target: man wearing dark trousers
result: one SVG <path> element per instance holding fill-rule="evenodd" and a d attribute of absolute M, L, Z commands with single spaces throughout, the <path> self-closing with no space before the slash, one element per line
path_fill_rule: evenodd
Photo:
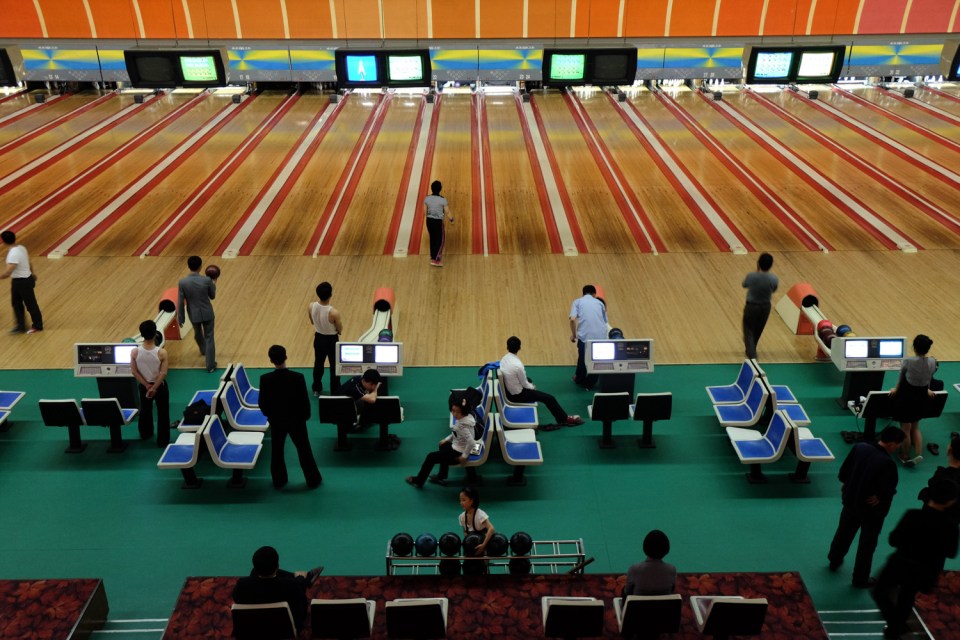
<path fill-rule="evenodd" d="M 859 588 L 872 587 L 877 581 L 870 576 L 873 556 L 885 518 L 891 505 L 898 483 L 898 472 L 896 463 L 891 457 L 906 437 L 898 427 L 887 427 L 881 433 L 879 443 L 862 442 L 854 446 L 843 463 L 838 476 L 842 484 L 842 508 L 839 524 L 829 550 L 828 558 L 831 571 L 837 571 L 859 530 L 860 535 L 853 573 L 852 585 Z"/>
<path fill-rule="evenodd" d="M 289 435 L 297 450 L 300 464 L 308 486 L 313 489 L 321 484 L 322 478 L 311 450 L 306 423 L 311 414 L 310 400 L 303 375 L 286 368 L 287 355 L 284 346 L 272 345 L 267 353 L 276 370 L 265 374 L 260 377 L 259 408 L 267 418 L 271 431 L 271 476 L 275 488 L 280 489 L 289 482 L 284 456 L 285 438 Z"/>
<path fill-rule="evenodd" d="M 918 592 L 926 591 L 935 586 L 944 567 L 946 558 L 956 557 L 958 550 L 958 526 L 947 511 L 957 502 L 958 488 L 954 482 L 941 478 L 936 478 L 931 481 L 924 508 L 908 510 L 890 535 L 889 541 L 895 550 L 880 573 L 873 595 L 887 624 L 883 631 L 884 638 L 898 638 L 907 632 L 907 622 Z"/>
<path fill-rule="evenodd" d="M 316 291 L 319 301 L 311 303 L 308 309 L 308 314 L 315 331 L 313 344 L 315 357 L 312 388 L 314 396 L 318 397 L 323 388 L 322 380 L 324 372 L 325 361 L 329 362 L 330 374 L 330 390 L 332 394 L 337 394 L 340 384 L 340 379 L 336 374 L 335 363 L 337 343 L 342 332 L 342 323 L 339 311 L 330 305 L 333 291 L 332 286 L 329 282 L 322 282 L 317 286 Z"/>
<path fill-rule="evenodd" d="M 287 602 L 298 632 L 302 630 L 308 609 L 307 588 L 312 585 L 323 571 L 323 567 L 318 567 L 306 572 L 300 571 L 293 573 L 279 569 L 279 553 L 273 547 L 265 546 L 258 549 L 253 556 L 253 569 L 248 577 L 239 578 L 231 595 L 236 604 L 265 604 L 277 602 Z"/>
<path fill-rule="evenodd" d="M 32 334 L 43 330 L 43 319 L 35 295 L 36 275 L 33 271 L 26 248 L 16 243 L 16 236 L 13 231 L 7 230 L 0 234 L 3 243 L 9 247 L 6 257 L 6 268 L 0 274 L 0 278 L 11 278 L 11 300 L 16 321 L 16 325 L 10 333 L 23 333 Z M 30 314 L 32 324 L 29 330 L 26 325 L 26 311 Z"/>
<path fill-rule="evenodd" d="M 770 313 L 772 304 L 772 294 L 778 289 L 778 277 L 770 272 L 773 264 L 773 258 L 769 253 L 764 253 L 759 256 L 757 264 L 757 270 L 748 274 L 741 285 L 747 289 L 746 302 L 744 307 L 742 323 L 743 339 L 746 357 L 752 359 L 757 358 L 757 345 L 764 329 Z"/>
<path fill-rule="evenodd" d="M 503 385 L 506 397 L 510 402 L 523 403 L 530 403 L 543 402 L 553 417 L 555 424 L 561 426 L 577 426 L 584 423 L 580 416 L 567 414 L 553 395 L 537 390 L 535 385 L 527 378 L 524 365 L 517 355 L 521 347 L 521 340 L 515 336 L 511 336 L 506 343 L 508 353 L 501 358 L 498 377 Z"/>
<path fill-rule="evenodd" d="M 215 326 L 215 317 L 212 301 L 216 296 L 216 280 L 201 274 L 202 260 L 199 256 L 190 256 L 187 262 L 190 273 L 178 282 L 178 323 L 183 328 L 188 317 L 192 325 L 195 340 L 201 353 L 205 358 L 206 369 L 208 373 L 214 372 L 217 368 L 214 332 Z"/>

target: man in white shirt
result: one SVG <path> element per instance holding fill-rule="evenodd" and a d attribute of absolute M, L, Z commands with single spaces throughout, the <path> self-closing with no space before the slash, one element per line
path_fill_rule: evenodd
<path fill-rule="evenodd" d="M 6 258 L 6 268 L 0 278 L 11 278 L 11 298 L 16 321 L 16 325 L 10 333 L 23 333 L 32 334 L 43 330 L 42 315 L 37 302 L 34 290 L 36 278 L 32 271 L 27 250 L 21 245 L 16 244 L 16 237 L 14 231 L 6 230 L 0 236 L 4 244 L 9 247 Z M 30 313 L 32 324 L 28 330 L 26 326 L 25 308 Z"/>
<path fill-rule="evenodd" d="M 583 424 L 582 418 L 577 415 L 567 415 L 554 396 L 537 390 L 534 384 L 530 382 L 526 375 L 524 365 L 517 355 L 521 347 L 521 341 L 517 336 L 512 336 L 506 341 L 508 353 L 501 358 L 498 377 L 508 400 L 512 402 L 523 403 L 543 402 L 552 415 L 557 425 L 574 426 Z"/>

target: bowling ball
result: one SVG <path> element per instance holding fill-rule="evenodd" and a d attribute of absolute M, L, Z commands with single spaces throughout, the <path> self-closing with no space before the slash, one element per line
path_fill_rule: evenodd
<path fill-rule="evenodd" d="M 448 559 L 444 559 L 439 561 L 439 571 L 440 575 L 447 577 L 460 576 L 461 564 L 459 560 Z"/>
<path fill-rule="evenodd" d="M 486 561 L 479 559 L 473 560 L 464 560 L 462 568 L 464 576 L 473 575 L 482 575 L 486 573 L 487 567 Z"/>
<path fill-rule="evenodd" d="M 129 338 L 124 338 L 122 341 L 122 343 L 136 343 L 136 340 L 133 338 L 127 337 Z"/>
<path fill-rule="evenodd" d="M 205 270 L 206 276 L 210 278 L 215 280 L 220 277 L 221 273 L 220 268 L 216 265 L 209 265 Z"/>
<path fill-rule="evenodd" d="M 849 338 L 856 337 L 857 335 L 855 332 L 851 331 L 850 331 L 843 337 Z"/>
<path fill-rule="evenodd" d="M 827 347 L 831 347 L 833 341 L 836 337 L 836 334 L 832 330 L 827 333 L 825 337 L 821 337 L 822 340 Z"/>
<path fill-rule="evenodd" d="M 818 334 L 824 327 L 828 327 L 828 326 L 832 328 L 832 323 L 828 320 L 822 320 L 817 324 L 817 328 Z"/>
<path fill-rule="evenodd" d="M 532 563 L 528 558 L 514 558 L 509 561 L 509 574 L 529 574 L 531 569 Z"/>
<path fill-rule="evenodd" d="M 525 532 L 520 531 L 515 533 L 510 539 L 510 546 L 511 550 L 514 555 L 525 555 L 529 553 L 533 546 L 532 538 Z"/>
<path fill-rule="evenodd" d="M 429 533 L 425 533 L 418 536 L 415 542 L 416 552 L 418 556 L 434 556 L 437 550 L 438 544 L 436 537 Z"/>
<path fill-rule="evenodd" d="M 391 547 L 394 555 L 399 556 L 409 556 L 413 550 L 414 546 L 414 539 L 407 533 L 398 533 L 391 539 Z"/>
<path fill-rule="evenodd" d="M 378 335 L 378 342 L 393 342 L 393 333 L 391 329 L 385 329 L 380 331 Z"/>
<path fill-rule="evenodd" d="M 835 332 L 832 326 L 826 326 L 818 330 L 818 336 L 825 344 L 828 335 L 835 335 Z"/>
<path fill-rule="evenodd" d="M 618 328 L 611 328 L 608 334 L 608 339 L 614 340 L 615 339 L 623 339 L 624 337 L 622 330 Z"/>
<path fill-rule="evenodd" d="M 851 329 L 848 325 L 842 324 L 836 328 L 836 335 L 839 337 L 843 337 L 849 333 Z"/>
<path fill-rule="evenodd" d="M 506 536 L 502 533 L 496 532 L 491 538 L 486 547 L 486 555 L 496 557 L 502 556 L 506 553 L 509 546 L 509 542 Z"/>
<path fill-rule="evenodd" d="M 462 546 L 464 556 L 472 556 L 476 555 L 477 547 L 483 542 L 483 538 L 478 533 L 471 533 L 464 538 Z"/>
<path fill-rule="evenodd" d="M 440 537 L 438 547 L 442 555 L 451 556 L 459 555 L 461 544 L 461 540 L 458 534 L 451 532 L 447 532 Z"/>

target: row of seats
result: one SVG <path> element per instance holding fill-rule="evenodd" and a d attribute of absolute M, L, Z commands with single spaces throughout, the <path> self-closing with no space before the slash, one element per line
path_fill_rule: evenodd
<path fill-rule="evenodd" d="M 6 430 L 9 426 L 7 422 L 11 414 L 12 410 L 21 399 L 25 396 L 25 392 L 15 391 L 0 391 L 0 430 Z"/>
<path fill-rule="evenodd" d="M 759 635 L 762 630 L 768 607 L 767 599 L 735 596 L 691 596 L 690 602 L 697 628 L 703 635 L 719 637 Z M 631 596 L 612 600 L 620 633 L 625 637 L 654 637 L 680 631 L 682 598 L 679 594 L 658 596 Z M 371 638 L 375 619 L 376 602 L 361 598 L 347 599 L 313 599 L 310 606 L 312 638 Z M 541 600 L 544 636 L 568 638 L 604 636 L 605 602 L 591 597 L 564 597 L 544 596 Z M 389 599 L 385 604 L 387 638 L 447 638 L 448 598 Z M 298 637 L 292 614 L 286 602 L 250 605 L 234 604 L 232 610 L 234 637 L 238 640 L 284 640 Z"/>
<path fill-rule="evenodd" d="M 40 399 L 38 402 L 42 418 L 46 426 L 68 428 L 69 446 L 65 449 L 65 453 L 78 453 L 84 451 L 87 445 L 81 441 L 80 426 L 95 426 L 108 427 L 110 434 L 110 447 L 106 450 L 110 453 L 124 452 L 127 445 L 122 438 L 121 427 L 129 424 L 138 414 L 138 409 L 122 408 L 117 398 L 83 398 L 79 405 L 75 399 Z"/>
<path fill-rule="evenodd" d="M 754 360 L 745 360 L 735 382 L 731 385 L 707 387 L 707 392 L 714 404 L 714 410 L 742 464 L 751 465 L 747 478 L 750 483 L 765 483 L 766 479 L 760 465 L 773 463 L 780 459 L 787 448 L 791 449 L 799 460 L 796 470 L 789 475 L 792 482 L 809 483 L 808 471 L 811 463 L 835 460 L 834 456 L 823 440 L 815 436 L 808 427 L 811 421 L 788 386 L 770 384 L 765 373 Z M 767 425 L 763 433 L 753 428 L 759 425 Z M 778 402 L 781 395 L 787 399 Z"/>
<path fill-rule="evenodd" d="M 160 469 L 179 469 L 184 477 L 184 489 L 200 488 L 203 479 L 198 477 L 195 470 L 202 446 L 202 442 L 206 442 L 211 459 L 217 467 L 233 470 L 228 486 L 232 488 L 243 488 L 247 483 L 242 471 L 254 468 L 262 450 L 264 433 L 251 431 L 247 432 L 233 431 L 227 434 L 219 417 L 215 415 L 206 416 L 201 425 L 183 425 L 177 440 L 166 447 L 157 465 Z"/>

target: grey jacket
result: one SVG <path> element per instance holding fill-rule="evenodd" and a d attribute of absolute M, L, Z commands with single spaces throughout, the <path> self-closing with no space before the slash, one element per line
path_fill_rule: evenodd
<path fill-rule="evenodd" d="M 185 324 L 185 312 L 184 301 L 186 301 L 186 308 L 189 312 L 189 318 L 192 323 L 197 323 L 214 320 L 214 311 L 211 302 L 216 297 L 216 284 L 211 278 L 197 273 L 191 273 L 179 281 L 178 290 L 178 320 L 181 325 Z"/>

